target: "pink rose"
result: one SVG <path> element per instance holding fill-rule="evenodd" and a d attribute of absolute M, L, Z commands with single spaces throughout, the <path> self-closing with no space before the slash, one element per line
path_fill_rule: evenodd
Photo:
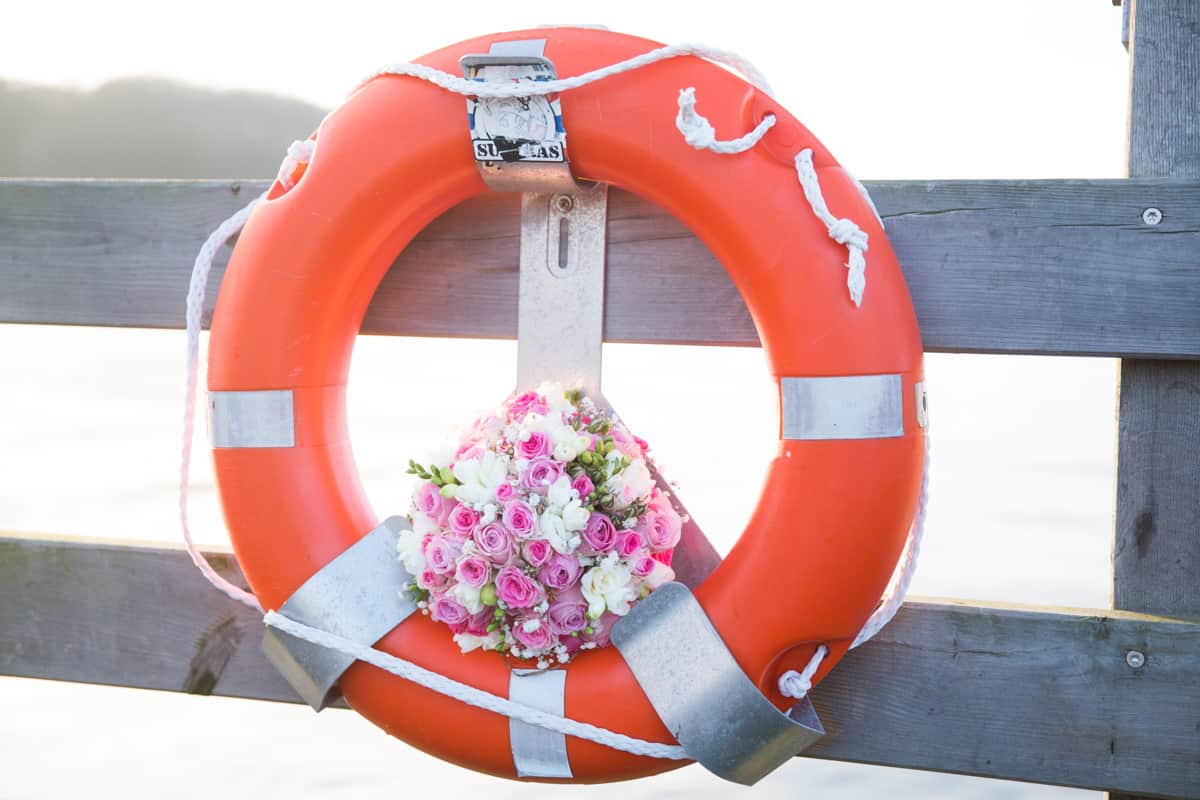
<path fill-rule="evenodd" d="M 559 590 L 565 589 L 578 581 L 582 568 L 578 558 L 570 555 L 554 552 L 546 563 L 539 571 L 538 578 L 546 588 Z"/>
<path fill-rule="evenodd" d="M 460 461 L 478 460 L 482 460 L 485 452 L 484 447 L 477 442 L 471 441 L 464 441 L 459 447 L 453 460 L 456 463 Z"/>
<path fill-rule="evenodd" d="M 502 603 L 511 608 L 529 608 L 540 602 L 543 597 L 542 588 L 535 582 L 526 576 L 516 567 L 509 565 L 500 570 L 495 581 L 497 596 Z"/>
<path fill-rule="evenodd" d="M 432 596 L 429 605 L 431 617 L 436 621 L 454 625 L 465 622 L 470 616 L 464 606 L 445 594 Z"/>
<path fill-rule="evenodd" d="M 529 411 L 531 407 L 537 404 L 544 404 L 544 400 L 535 392 L 530 391 L 522 394 L 510 400 L 508 404 L 508 412 L 512 419 L 517 420 L 523 419 Z"/>
<path fill-rule="evenodd" d="M 623 455 L 633 458 L 641 457 L 643 453 L 642 449 L 629 432 L 620 426 L 613 426 L 610 430 L 609 435 L 613 442 L 616 449 Z"/>
<path fill-rule="evenodd" d="M 643 533 L 651 550 L 658 551 L 670 550 L 679 542 L 681 534 L 681 519 L 672 513 L 673 520 L 668 516 L 651 511 L 647 511 L 644 515 L 637 529 Z"/>
<path fill-rule="evenodd" d="M 606 553 L 612 550 L 616 542 L 617 534 L 616 528 L 608 516 L 600 512 L 592 512 L 582 533 L 582 538 L 588 547 L 597 554 Z"/>
<path fill-rule="evenodd" d="M 501 518 L 503 523 L 513 535 L 519 539 L 525 539 L 532 535 L 535 529 L 537 521 L 536 514 L 530 506 L 521 500 L 511 500 L 505 504 L 503 513 Z"/>
<path fill-rule="evenodd" d="M 649 554 L 642 554 L 630 560 L 631 566 L 631 573 L 636 577 L 644 577 L 648 575 L 653 571 L 656 560 Z"/>
<path fill-rule="evenodd" d="M 425 555 L 429 568 L 439 574 L 448 574 L 454 572 L 456 565 L 456 561 L 461 551 L 458 545 L 445 537 L 433 536 L 425 547 Z"/>
<path fill-rule="evenodd" d="M 627 530 L 618 535 L 616 541 L 615 548 L 617 552 L 623 559 L 627 559 L 639 550 L 644 546 L 644 539 L 642 534 L 636 530 Z"/>
<path fill-rule="evenodd" d="M 485 558 L 497 564 L 502 564 L 508 561 L 512 553 L 513 546 L 512 535 L 503 525 L 497 522 L 493 522 L 476 528 L 473 538 L 476 545 Z"/>
<path fill-rule="evenodd" d="M 558 636 L 568 636 L 572 633 L 583 630 L 587 625 L 587 619 L 586 615 L 587 603 L 578 587 L 559 593 L 550 604 L 547 613 L 547 621 L 551 632 Z"/>
<path fill-rule="evenodd" d="M 475 636 L 484 636 L 488 633 L 487 628 L 494 620 L 493 609 L 489 607 L 484 607 L 480 612 L 468 618 L 465 628 L 465 632 Z"/>
<path fill-rule="evenodd" d="M 458 582 L 474 588 L 479 588 L 486 584 L 490 576 L 491 568 L 487 561 L 480 557 L 472 555 L 462 558 L 458 563 L 455 574 Z"/>
<path fill-rule="evenodd" d="M 430 482 L 423 482 L 415 494 L 414 503 L 420 511 L 436 521 L 439 525 L 444 524 L 446 520 L 444 515 L 448 512 L 449 501 L 440 494 L 440 489 Z"/>
<path fill-rule="evenodd" d="M 480 517 L 479 513 L 467 506 L 459 503 L 451 512 L 447 523 L 449 530 L 460 537 L 465 538 L 471 535 Z"/>
<path fill-rule="evenodd" d="M 530 432 L 528 438 L 524 440 L 518 440 L 515 444 L 516 457 L 530 460 L 549 455 L 552 449 L 549 438 L 544 432 Z"/>
<path fill-rule="evenodd" d="M 572 488 L 578 492 L 581 501 L 585 501 L 593 492 L 595 487 L 593 483 L 586 473 L 582 472 L 571 483 Z"/>
<path fill-rule="evenodd" d="M 542 539 L 534 539 L 526 541 L 522 547 L 522 555 L 527 563 L 534 567 L 541 567 L 549 560 L 553 552 L 554 552 L 548 540 Z"/>
<path fill-rule="evenodd" d="M 448 582 L 448 576 L 437 573 L 430 568 L 426 567 L 418 578 L 418 585 L 423 589 L 433 591 L 438 591 L 444 589 Z"/>
<path fill-rule="evenodd" d="M 520 478 L 521 485 L 525 488 L 534 491 L 544 492 L 548 486 L 556 482 L 562 474 L 562 466 L 558 462 L 548 458 L 541 457 L 531 461 L 529 466 Z"/>
<path fill-rule="evenodd" d="M 496 490 L 496 497 L 501 503 L 506 502 L 515 496 L 515 490 L 511 483 L 504 482 L 499 485 Z"/>
<path fill-rule="evenodd" d="M 547 650 L 554 645 L 554 637 L 545 621 L 537 617 L 517 618 L 512 626 L 512 632 L 516 639 L 525 647 L 538 652 Z M 526 631 L 524 623 L 531 619 L 538 621 L 538 626 L 531 631 Z"/>

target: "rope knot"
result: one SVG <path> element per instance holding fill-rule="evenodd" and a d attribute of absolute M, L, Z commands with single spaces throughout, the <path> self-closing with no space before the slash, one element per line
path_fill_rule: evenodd
<path fill-rule="evenodd" d="M 315 150 L 316 142 L 311 139 L 293 141 L 287 150 L 286 154 L 281 163 L 277 177 L 278 182 L 286 189 L 290 190 L 295 184 L 292 177 L 299 165 L 309 163 Z"/>
<path fill-rule="evenodd" d="M 828 227 L 828 235 L 840 245 L 852 247 L 865 252 L 868 248 L 868 236 L 855 222 L 847 218 L 837 218 Z"/>
<path fill-rule="evenodd" d="M 680 90 L 678 101 L 678 113 L 675 121 L 677 128 L 683 136 L 688 145 L 696 149 L 705 149 L 711 147 L 716 139 L 715 130 L 709 121 L 695 111 L 695 87 L 689 87 Z"/>

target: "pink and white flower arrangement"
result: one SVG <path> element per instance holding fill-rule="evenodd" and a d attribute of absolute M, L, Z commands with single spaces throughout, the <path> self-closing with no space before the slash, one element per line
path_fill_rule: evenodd
<path fill-rule="evenodd" d="M 482 647 L 536 662 L 539 668 L 567 662 L 579 651 L 608 645 L 611 625 L 658 586 L 673 579 L 672 555 L 681 535 L 682 519 L 653 479 L 648 464 L 648 445 L 587 398 L 556 384 L 544 384 L 536 390 L 511 396 L 496 410 L 483 416 L 462 436 L 447 463 L 418 464 L 410 459 L 408 472 L 420 478 L 410 515 L 413 528 L 400 534 L 398 556 L 415 580 L 406 588 L 426 615 L 448 626 L 463 653 Z"/>

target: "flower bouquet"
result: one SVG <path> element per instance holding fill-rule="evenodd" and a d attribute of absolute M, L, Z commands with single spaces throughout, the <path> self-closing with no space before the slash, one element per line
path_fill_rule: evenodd
<path fill-rule="evenodd" d="M 399 557 L 414 580 L 406 589 L 429 617 L 447 625 L 464 653 L 481 647 L 535 662 L 539 669 L 567 662 L 579 651 L 608 645 L 610 625 L 661 584 L 674 578 L 670 560 L 681 535 L 682 519 L 654 481 L 647 463 L 648 445 L 578 391 L 566 391 L 558 384 L 544 384 L 538 390 L 511 396 L 499 408 L 475 421 L 446 463 L 409 464 L 408 472 L 419 478 L 411 513 L 412 530 L 400 534 Z"/>

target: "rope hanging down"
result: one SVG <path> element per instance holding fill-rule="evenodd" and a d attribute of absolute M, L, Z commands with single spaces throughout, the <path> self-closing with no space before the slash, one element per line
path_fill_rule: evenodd
<path fill-rule="evenodd" d="M 264 615 L 265 624 L 324 647 L 334 649 L 460 701 L 563 734 L 582 738 L 635 754 L 668 759 L 687 759 L 683 747 L 642 740 L 526 706 L 453 680 L 386 653 L 310 627 L 271 610 Z M 267 196 L 265 192 L 219 225 L 208 237 L 196 257 L 190 279 L 186 306 L 187 352 L 179 499 L 181 525 L 188 554 L 206 579 L 228 597 L 262 612 L 254 595 L 224 579 L 205 558 L 191 536 L 187 507 L 199 359 L 199 339 L 206 286 L 216 252 L 243 228 L 255 206 Z M 419 64 L 394 64 L 367 76 L 402 75 L 428 81 L 456 94 L 486 97 L 511 97 L 559 93 L 670 58 L 693 55 L 730 66 L 770 96 L 768 81 L 750 62 L 730 52 L 692 43 L 659 48 L 627 60 L 574 77 L 541 82 L 483 83 L 462 78 Z M 809 148 L 796 155 L 797 177 L 814 215 L 826 226 L 829 236 L 849 250 L 848 290 L 856 306 L 861 304 L 865 283 L 865 257 L 869 237 L 851 220 L 833 217 L 824 200 Z M 885 626 L 902 604 L 915 569 L 924 527 L 929 469 L 927 433 L 925 470 L 918 506 L 897 571 L 882 602 L 851 645 L 856 648 Z M 777 121 L 769 114 L 751 132 L 730 141 L 718 141 L 710 122 L 695 111 L 695 89 L 687 88 L 680 91 L 676 126 L 690 146 L 724 155 L 744 152 L 755 146 Z M 800 699 L 811 689 L 811 681 L 829 649 L 821 643 L 802 672 L 789 671 L 779 678 L 779 690 L 786 696 Z M 309 140 L 293 142 L 280 168 L 279 181 L 290 189 L 294 170 L 312 159 L 317 143 Z"/>

